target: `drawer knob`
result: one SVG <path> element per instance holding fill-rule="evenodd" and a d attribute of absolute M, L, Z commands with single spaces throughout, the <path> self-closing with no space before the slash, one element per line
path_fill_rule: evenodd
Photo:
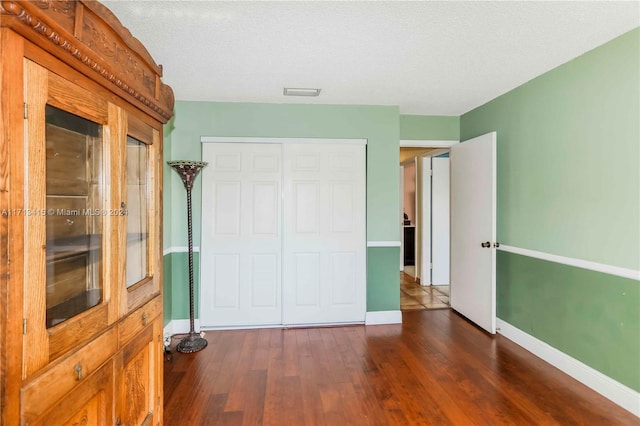
<path fill-rule="evenodd" d="M 143 326 L 146 326 L 147 324 L 147 317 L 146 313 L 143 313 L 142 316 L 142 322 Z"/>
<path fill-rule="evenodd" d="M 75 371 L 77 375 L 77 379 L 78 381 L 82 380 L 83 377 L 82 368 L 81 364 L 77 364 L 75 367 Z"/>

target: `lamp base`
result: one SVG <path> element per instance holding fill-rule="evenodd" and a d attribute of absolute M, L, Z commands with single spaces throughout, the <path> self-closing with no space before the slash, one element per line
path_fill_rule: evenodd
<path fill-rule="evenodd" d="M 189 335 L 183 338 L 178 344 L 176 348 L 177 351 L 183 353 L 191 353 L 199 351 L 205 348 L 208 344 L 207 340 L 203 338 L 197 333 L 193 332 L 194 333 L 189 333 Z"/>

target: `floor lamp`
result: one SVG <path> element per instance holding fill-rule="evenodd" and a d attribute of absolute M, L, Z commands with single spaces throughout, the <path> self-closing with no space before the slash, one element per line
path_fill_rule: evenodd
<path fill-rule="evenodd" d="M 193 250 L 192 227 L 192 209 L 191 192 L 195 179 L 199 173 L 208 163 L 204 162 L 180 160 L 178 161 L 170 161 L 166 163 L 175 170 L 181 178 L 186 189 L 187 195 L 188 245 L 189 289 L 190 329 L 189 334 L 180 341 L 176 348 L 178 352 L 187 353 L 192 353 L 204 349 L 208 343 L 200 334 L 195 332 L 194 321 L 194 289 L 193 266 Z"/>

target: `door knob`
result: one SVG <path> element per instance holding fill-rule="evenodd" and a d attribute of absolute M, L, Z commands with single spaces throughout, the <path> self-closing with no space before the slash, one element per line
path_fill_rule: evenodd
<path fill-rule="evenodd" d="M 500 247 L 500 244 L 497 242 L 496 241 L 493 245 L 494 248 L 496 248 Z"/>
<path fill-rule="evenodd" d="M 486 242 L 481 243 L 481 247 L 485 248 L 489 248 L 491 247 L 491 243 L 488 241 Z"/>

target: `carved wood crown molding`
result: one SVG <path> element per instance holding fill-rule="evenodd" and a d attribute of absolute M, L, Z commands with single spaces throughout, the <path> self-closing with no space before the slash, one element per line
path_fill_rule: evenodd
<path fill-rule="evenodd" d="M 29 10 L 29 6 L 35 6 L 45 12 L 64 15 L 69 19 L 77 19 L 75 7 L 78 2 L 72 0 L 62 1 L 38 0 L 25 7 L 24 2 L 12 1 L 0 1 L 0 15 L 3 19 L 2 26 L 9 26 L 31 40 L 35 34 L 41 40 L 48 40 L 49 44 L 67 53 L 66 57 L 61 59 L 83 72 L 122 97 L 134 99 L 150 110 L 165 124 L 173 115 L 174 96 L 171 88 L 160 81 L 161 68 L 156 65 L 145 50 L 142 54 L 129 48 L 125 43 L 106 33 L 96 26 L 95 22 L 86 19 L 79 24 L 89 39 L 83 40 L 59 27 L 53 19 L 45 15 L 39 16 L 37 9 Z M 95 7 L 87 8 L 88 11 L 106 13 L 112 16 L 96 15 L 100 22 L 120 36 L 124 32 L 130 34 L 107 8 L 101 5 L 101 10 Z M 8 24 L 6 19 L 11 17 L 23 24 L 19 26 Z M 148 60 L 144 64 L 136 59 L 138 57 Z M 114 20 L 122 28 L 113 28 Z M 136 39 L 138 49 L 144 49 Z M 68 60 L 70 55 L 75 61 Z M 30 29 L 30 34 L 23 29 Z M 136 82 L 140 87 L 133 87 Z"/>

